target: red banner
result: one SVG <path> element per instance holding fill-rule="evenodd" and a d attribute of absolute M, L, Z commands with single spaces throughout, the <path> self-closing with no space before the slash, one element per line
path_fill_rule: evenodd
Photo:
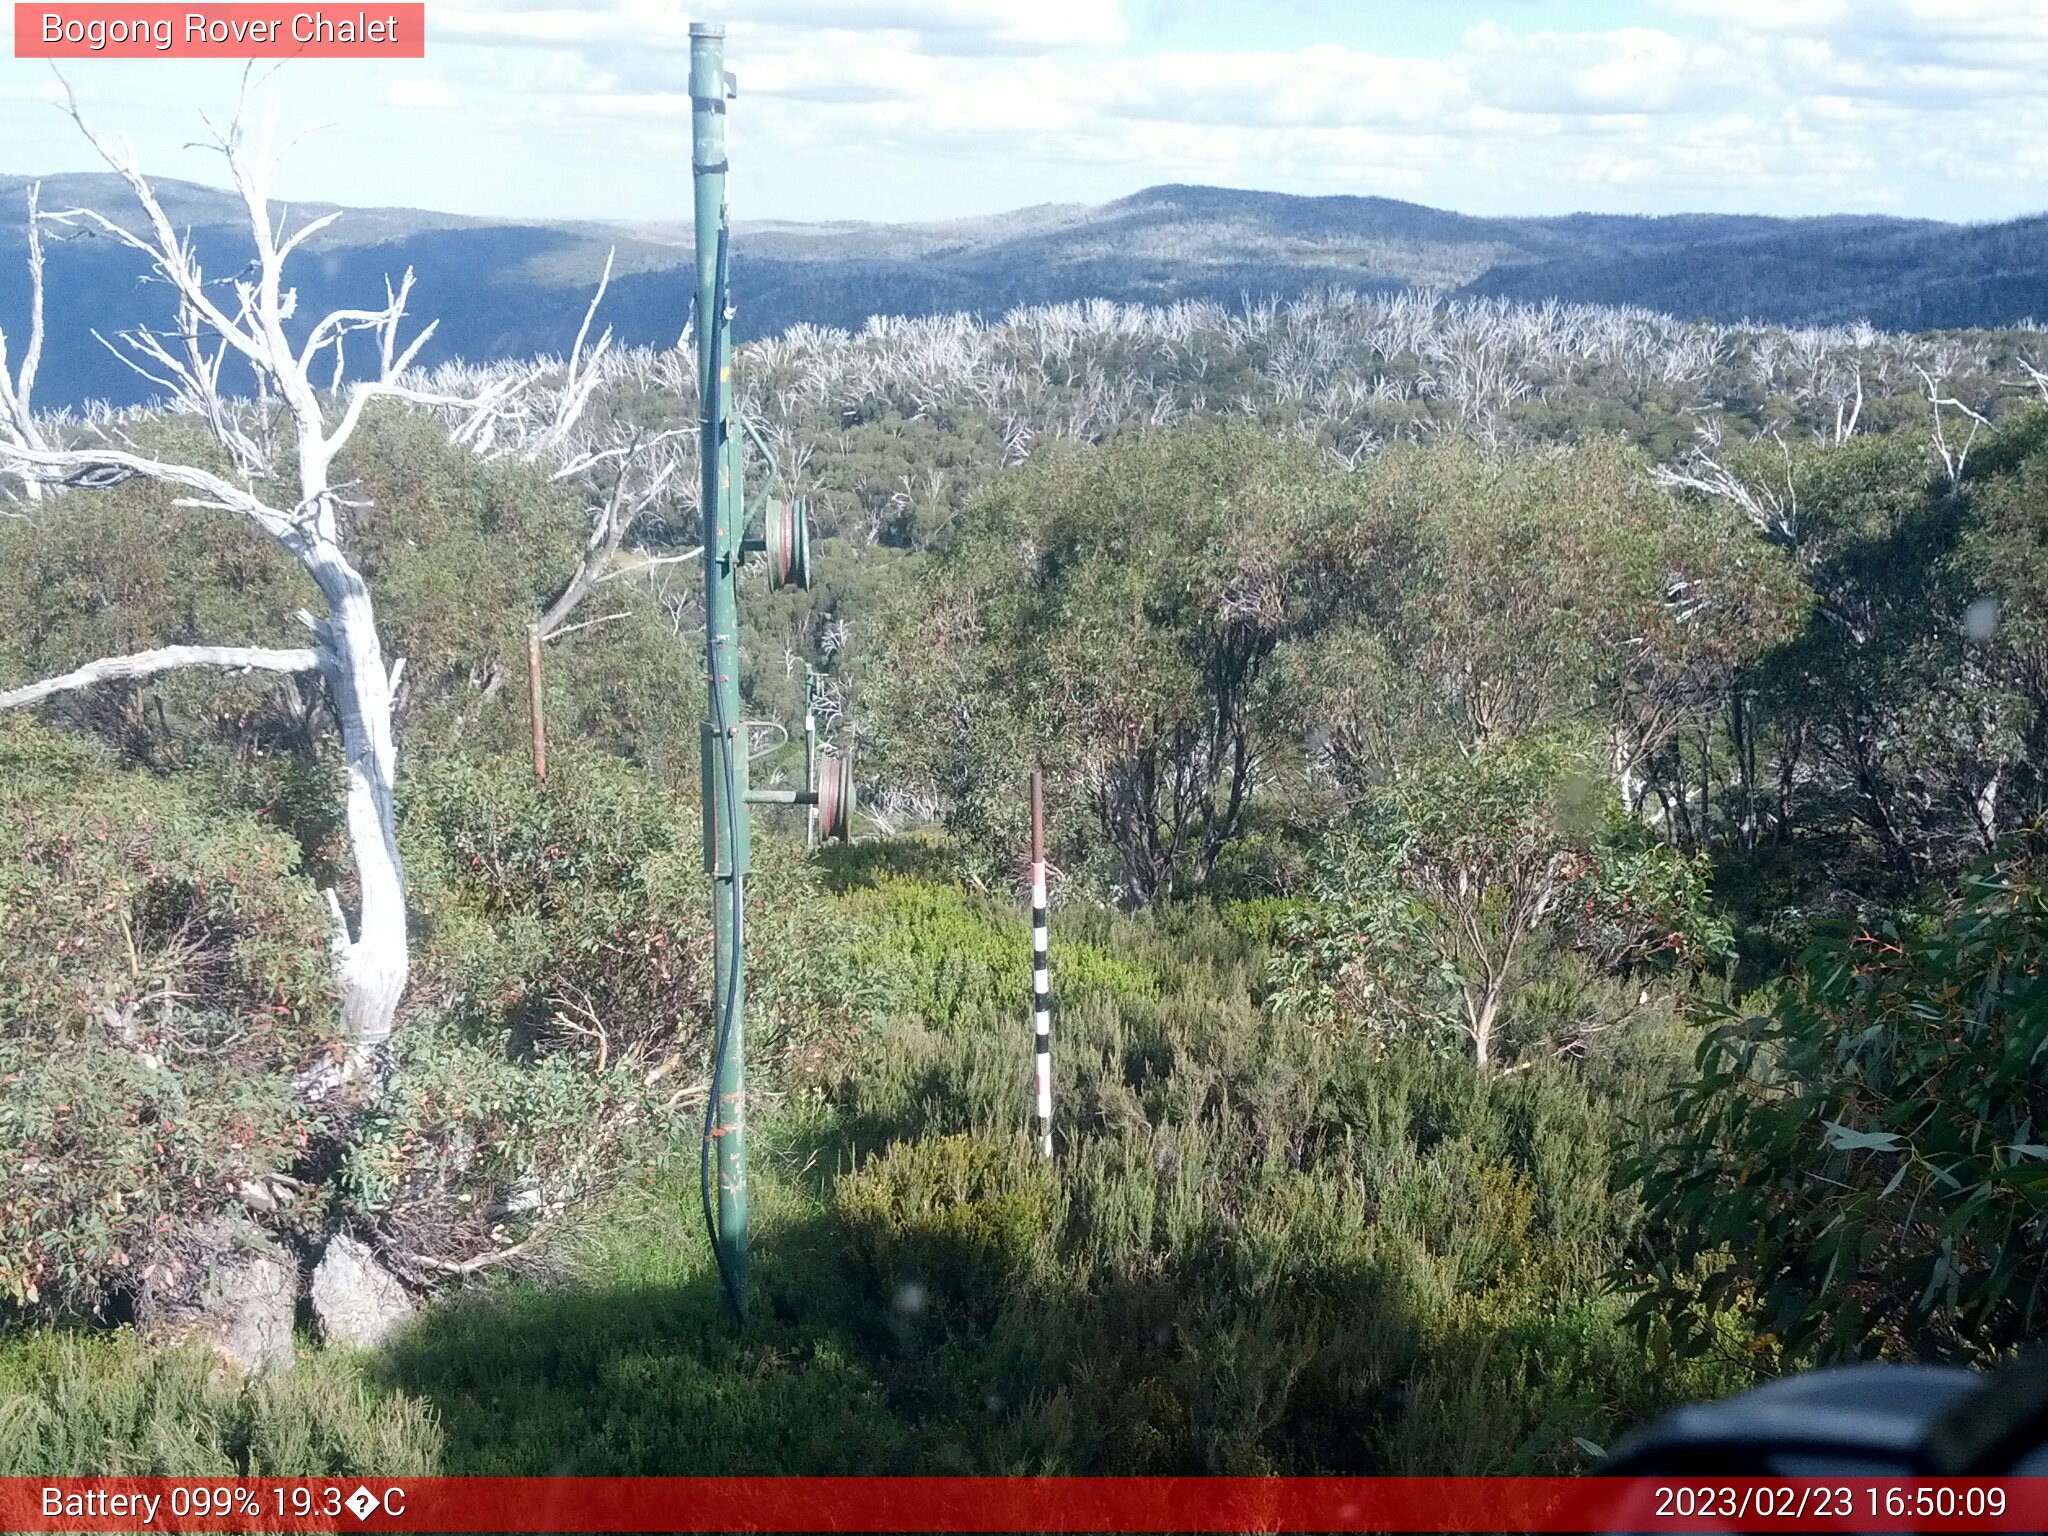
<path fill-rule="evenodd" d="M 19 3 L 14 5 L 14 50 L 16 58 L 207 58 L 366 57 L 397 59 L 425 57 L 425 5 L 419 0 L 393 4 L 382 0 L 347 0 L 337 4 L 223 3 L 213 0 L 187 5 L 156 3 Z"/>
<path fill-rule="evenodd" d="M 2048 1528 L 2048 1479 L 1639 1479 L 773 1477 L 769 1478 L 664 1478 L 0 1479 L 0 1529 L 15 1532 L 904 1532 L 1512 1532 L 2041 1531 Z"/>

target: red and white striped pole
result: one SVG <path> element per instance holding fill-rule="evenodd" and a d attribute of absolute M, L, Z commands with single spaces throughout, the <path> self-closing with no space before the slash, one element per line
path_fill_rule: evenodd
<path fill-rule="evenodd" d="M 1044 839 L 1044 821 L 1041 771 L 1035 770 L 1030 775 L 1031 827 L 1031 887 L 1034 987 L 1034 1047 L 1036 1110 L 1042 1153 L 1049 1158 L 1052 1154 L 1051 1008 L 1048 947 L 1048 894 Z"/>

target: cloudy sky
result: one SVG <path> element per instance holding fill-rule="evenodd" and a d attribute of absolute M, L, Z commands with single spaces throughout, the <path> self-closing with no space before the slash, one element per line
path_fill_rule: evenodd
<path fill-rule="evenodd" d="M 1740 211 L 1792 214 L 1862 210 L 1981 221 L 2048 209 L 2048 0 L 698 0 L 694 14 L 729 24 L 735 213 L 742 218 L 940 218 L 1046 202 L 1097 202 L 1163 181 L 1401 197 L 1476 213 Z M 282 71 L 298 140 L 279 180 L 288 195 L 500 215 L 677 219 L 686 210 L 686 0 L 429 0 L 426 60 L 294 62 Z M 183 60 L 66 64 L 94 125 L 125 134 L 150 170 L 216 180 L 191 144 L 203 114 L 232 103 L 239 66 Z M 75 131 L 55 110 L 47 65 L 0 57 L 0 173 L 87 168 Z"/>

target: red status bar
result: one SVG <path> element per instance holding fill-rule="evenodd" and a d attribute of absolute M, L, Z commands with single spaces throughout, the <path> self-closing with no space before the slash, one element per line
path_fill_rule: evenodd
<path fill-rule="evenodd" d="M 1509 1532 L 2048 1531 L 2048 1479 L 1346 1478 L 403 1478 L 350 1477 L 322 1479 L 0 1478 L 0 1529 L 16 1532 L 933 1532 Z"/>

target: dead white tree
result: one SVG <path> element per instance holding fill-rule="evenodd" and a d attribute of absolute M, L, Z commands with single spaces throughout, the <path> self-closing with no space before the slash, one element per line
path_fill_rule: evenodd
<path fill-rule="evenodd" d="M 528 626 L 528 673 L 533 762 L 536 779 L 546 782 L 546 733 L 543 694 L 542 646 L 550 640 L 628 616 L 630 608 L 571 625 L 570 618 L 596 587 L 619 577 L 701 558 L 701 547 L 683 554 L 645 556 L 620 566 L 616 562 L 627 535 L 661 499 L 686 462 L 675 449 L 693 434 L 680 428 L 645 438 L 635 430 L 610 447 L 581 454 L 556 474 L 556 481 L 581 480 L 601 491 L 601 498 L 589 508 L 590 530 L 575 572 L 552 604 Z"/>
<path fill-rule="evenodd" d="M 1932 416 L 1934 444 L 1947 472 L 1951 489 L 1959 488 L 1967 467 L 1967 460 L 1979 432 L 1990 427 L 1988 418 L 1953 396 L 1942 393 L 1954 366 L 1952 359 L 1938 359 L 1934 373 L 1916 364 L 1915 371 L 1921 379 L 1928 399 Z M 1944 414 L 1949 408 L 1958 412 L 1968 424 L 1968 431 L 1960 442 L 1953 441 Z"/>
<path fill-rule="evenodd" d="M 1829 389 L 1835 409 L 1834 416 L 1833 442 L 1838 446 L 1849 441 L 1856 433 L 1865 403 L 1862 359 L 1860 353 L 1854 360 L 1854 369 L 1850 387 L 1841 384 L 1839 371 L 1829 376 Z"/>
<path fill-rule="evenodd" d="M 570 350 L 548 419 L 535 428 L 521 453 L 528 462 L 553 461 L 555 483 L 582 485 L 591 496 L 587 542 L 568 584 L 542 614 L 527 624 L 528 685 L 533 768 L 540 783 L 547 780 L 543 645 L 550 640 L 629 616 L 626 609 L 572 624 L 567 622 L 597 585 L 627 573 L 699 558 L 701 550 L 684 555 L 648 556 L 622 567 L 615 563 L 629 533 L 660 500 L 685 463 L 676 452 L 693 434 L 685 428 L 646 435 L 635 427 L 615 428 L 600 446 L 582 429 L 587 407 L 609 376 L 625 372 L 640 389 L 675 380 L 657 380 L 650 359 L 619 358 L 611 349 L 613 334 L 608 326 L 585 351 L 613 272 L 616 250 L 608 252 L 603 272 Z"/>
<path fill-rule="evenodd" d="M 0 710 L 27 707 L 62 693 L 109 681 L 138 680 L 173 670 L 205 666 L 240 672 L 256 670 L 290 673 L 314 672 L 320 665 L 320 657 L 314 650 L 231 646 L 170 646 L 120 657 L 103 658 L 67 673 L 0 693 Z"/>
<path fill-rule="evenodd" d="M 1778 443 L 1783 461 L 1783 489 L 1761 481 L 1746 481 L 1724 465 L 1719 457 L 1723 438 L 1719 421 L 1710 421 L 1699 427 L 1697 443 L 1678 464 L 1653 466 L 1653 482 L 1667 490 L 1692 492 L 1736 506 L 1769 540 L 1787 547 L 1797 547 L 1801 535 L 1796 476 L 1789 448 L 1775 431 L 1768 434 Z"/>
<path fill-rule="evenodd" d="M 27 195 L 27 256 L 30 285 L 30 312 L 28 333 L 18 371 L 10 374 L 8 341 L 4 329 L 0 329 L 0 440 L 25 448 L 44 449 L 48 447 L 34 419 L 32 397 L 44 340 L 44 295 L 45 265 L 40 208 L 40 183 L 30 185 Z M 43 491 L 40 482 L 29 481 L 24 489 L 29 500 L 39 500 Z"/>
<path fill-rule="evenodd" d="M 614 339 L 608 326 L 585 356 L 585 344 L 612 277 L 616 248 L 609 249 L 599 284 L 587 309 L 567 361 L 551 418 L 527 446 L 524 456 L 531 461 L 553 456 L 568 456 L 572 436 L 582 418 L 592 395 L 604 378 L 603 363 Z M 569 475 L 595 461 L 571 457 L 562 474 Z"/>
<path fill-rule="evenodd" d="M 336 893 L 328 891 L 345 1022 L 356 1060 L 389 1037 L 409 969 L 405 878 L 396 834 L 393 697 L 404 662 L 386 663 L 370 589 L 345 549 L 332 468 L 372 401 L 388 398 L 459 413 L 453 436 L 474 442 L 520 386 L 514 378 L 471 400 L 431 394 L 404 381 L 434 325 L 399 344 L 412 277 L 387 290 L 382 308 L 338 310 L 312 323 L 296 347 L 287 334 L 298 296 L 284 281 L 286 261 L 339 215 L 314 218 L 292 231 L 270 211 L 270 132 L 246 146 L 241 114 L 214 139 L 247 212 L 257 255 L 247 270 L 225 284 L 205 278 L 194 246 L 176 230 L 133 159 L 94 136 L 72 101 L 70 115 L 105 162 L 125 182 L 142 215 L 139 233 L 91 208 L 46 214 L 45 222 L 89 229 L 139 252 L 174 297 L 178 319 L 173 330 L 137 329 L 120 334 L 130 362 L 209 424 L 234 466 L 233 476 L 136 452 L 107 436 L 58 444 L 53 433 L 39 439 L 18 420 L 0 438 L 0 474 L 28 486 L 85 491 L 146 477 L 187 493 L 178 505 L 232 511 L 297 558 L 325 600 L 326 615 L 300 614 L 313 639 L 312 648 L 176 647 L 98 661 L 65 675 L 0 695 L 0 708 L 17 707 L 110 678 L 135 678 L 193 665 L 320 673 L 331 695 L 345 753 L 345 817 L 359 893 L 353 934 Z M 345 385 L 344 342 L 359 333 L 375 344 L 376 377 Z M 221 377 L 230 360 L 248 369 L 256 382 L 257 401 L 233 399 Z M 296 448 L 288 482 L 268 446 L 273 418 Z M 311 382 L 327 351 L 333 351 L 328 397 Z"/>

